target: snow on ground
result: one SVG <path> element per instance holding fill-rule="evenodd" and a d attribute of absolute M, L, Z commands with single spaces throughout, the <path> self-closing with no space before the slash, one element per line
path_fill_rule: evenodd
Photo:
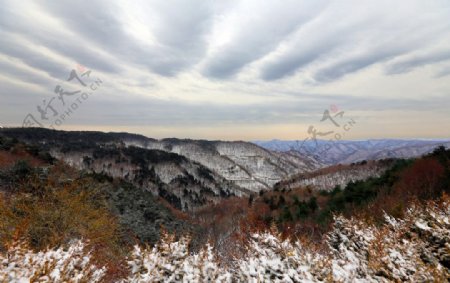
<path fill-rule="evenodd" d="M 450 277 L 450 225 L 449 221 L 450 209 L 448 197 L 444 198 L 448 199 L 442 203 L 429 203 L 426 209 L 415 206 L 408 210 L 405 217 L 401 220 L 386 216 L 386 224 L 380 227 L 376 227 L 355 219 L 336 217 L 333 229 L 325 238 L 329 250 L 320 252 L 307 242 L 282 240 L 278 233 L 270 232 L 256 234 L 251 237 L 245 258 L 237 259 L 226 268 L 215 255 L 212 247 L 208 245 L 201 251 L 194 254 L 189 251 L 189 237 L 184 237 L 176 241 L 173 236 L 165 235 L 160 243 L 153 247 L 143 248 L 136 246 L 128 258 L 129 274 L 122 282 L 328 282 L 332 281 L 353 282 L 446 282 Z M 0 255 L 1 268 L 0 273 L 0 282 L 28 282 L 32 280 L 47 282 L 78 282 L 82 281 L 99 282 L 106 271 L 91 264 L 89 254 L 84 251 L 83 241 L 75 241 L 66 250 L 62 248 L 35 253 L 27 249 L 22 245 L 13 245 L 6 254 Z"/>

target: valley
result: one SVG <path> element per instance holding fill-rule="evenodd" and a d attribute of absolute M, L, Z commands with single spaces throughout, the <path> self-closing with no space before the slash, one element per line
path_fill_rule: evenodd
<path fill-rule="evenodd" d="M 126 133 L 80 132 L 57 131 L 39 128 L 2 128 L 0 132 L 0 215 L 4 230 L 0 230 L 0 242 L 10 243 L 17 233 L 34 248 L 41 249 L 47 245 L 53 246 L 76 238 L 97 239 L 88 243 L 95 261 L 99 262 L 108 270 L 116 270 L 103 277 L 105 281 L 115 281 L 131 271 L 123 260 L 132 245 L 161 245 L 160 249 L 173 242 L 202 255 L 205 241 L 214 246 L 214 257 L 227 264 L 246 257 L 250 248 L 247 241 L 258 241 L 256 237 L 275 237 L 280 240 L 297 237 L 309 239 L 308 249 L 315 246 L 336 251 L 333 235 L 347 232 L 339 223 L 346 220 L 335 215 L 383 226 L 388 216 L 402 220 L 412 204 L 439 199 L 444 192 L 444 202 L 447 206 L 445 195 L 450 183 L 450 157 L 446 142 L 427 144 L 388 142 L 391 146 L 384 152 L 378 143 L 361 155 L 370 159 L 348 163 L 350 146 L 341 149 L 340 162 L 317 160 L 298 151 L 271 150 L 248 142 L 235 142 L 171 139 L 158 140 Z M 432 251 L 438 266 L 447 266 L 446 250 Z M 326 276 L 312 271 L 311 278 Z M 153 256 L 149 250 L 143 250 L 145 256 Z M 403 158 L 394 158 L 400 151 Z M 243 270 L 240 277 L 249 276 Z M 417 152 L 424 153 L 421 157 L 416 157 Z M 135 260 L 141 256 L 134 253 Z"/>

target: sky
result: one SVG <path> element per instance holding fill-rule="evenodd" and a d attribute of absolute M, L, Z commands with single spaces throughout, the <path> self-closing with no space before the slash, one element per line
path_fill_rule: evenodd
<path fill-rule="evenodd" d="M 126 131 L 156 138 L 174 137 L 183 138 L 235 140 L 304 139 L 313 135 L 325 139 L 416 138 L 450 138 L 450 2 L 446 0 L 348 1 L 297 0 L 237 1 L 190 0 L 134 1 L 101 0 L 77 1 L 26 1 L 0 0 L 0 126 L 38 126 L 66 130 Z"/>

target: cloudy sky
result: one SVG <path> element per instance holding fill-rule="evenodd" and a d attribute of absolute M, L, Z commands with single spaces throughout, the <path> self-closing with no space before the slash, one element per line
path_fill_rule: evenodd
<path fill-rule="evenodd" d="M 22 126 L 24 122 L 59 129 L 73 129 L 134 132 L 157 138 L 176 137 L 237 140 L 272 139 L 303 139 L 309 135 L 308 128 L 312 125 L 317 133 L 344 133 L 343 128 L 350 120 L 355 122 L 345 130 L 345 139 L 384 138 L 450 138 L 450 4 L 449 0 L 303 1 L 235 1 L 190 0 L 132 1 L 92 0 L 86 1 L 0 1 L 0 126 Z M 325 109 L 329 111 L 331 119 L 322 120 Z M 70 74 L 73 69 L 80 80 Z"/>

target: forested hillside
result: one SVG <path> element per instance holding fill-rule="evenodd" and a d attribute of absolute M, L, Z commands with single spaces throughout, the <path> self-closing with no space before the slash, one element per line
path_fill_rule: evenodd
<path fill-rule="evenodd" d="M 159 165 L 169 163 L 192 173 L 206 184 L 219 178 L 213 172 L 181 155 L 160 150 L 129 146 L 106 139 L 101 147 L 97 143 L 80 145 L 86 141 L 72 141 L 76 148 L 45 144 L 29 144 L 15 138 L 2 136 L 0 142 L 0 258 L 4 267 L 0 272 L 0 278 L 5 281 L 37 279 L 41 280 L 74 281 L 85 279 L 102 282 L 132 282 L 177 281 L 198 282 L 209 280 L 221 282 L 246 282 L 250 280 L 296 282 L 304 280 L 321 281 L 349 281 L 359 279 L 373 281 L 444 281 L 449 278 L 450 254 L 448 247 L 450 206 L 448 196 L 450 185 L 450 151 L 441 146 L 428 155 L 415 159 L 393 159 L 325 169 L 301 177 L 315 178 L 337 173 L 358 172 L 372 166 L 383 165 L 383 170 L 369 178 L 348 181 L 345 185 L 322 189 L 290 180 L 278 183 L 273 190 L 265 190 L 243 196 L 224 195 L 193 210 L 185 209 L 159 191 L 159 196 L 147 188 L 150 180 L 155 183 L 164 181 L 157 172 Z M 135 166 L 134 175 L 115 175 L 117 164 Z M 186 180 L 185 186 L 190 188 L 197 183 Z M 79 157 L 70 157 L 75 150 Z"/>

